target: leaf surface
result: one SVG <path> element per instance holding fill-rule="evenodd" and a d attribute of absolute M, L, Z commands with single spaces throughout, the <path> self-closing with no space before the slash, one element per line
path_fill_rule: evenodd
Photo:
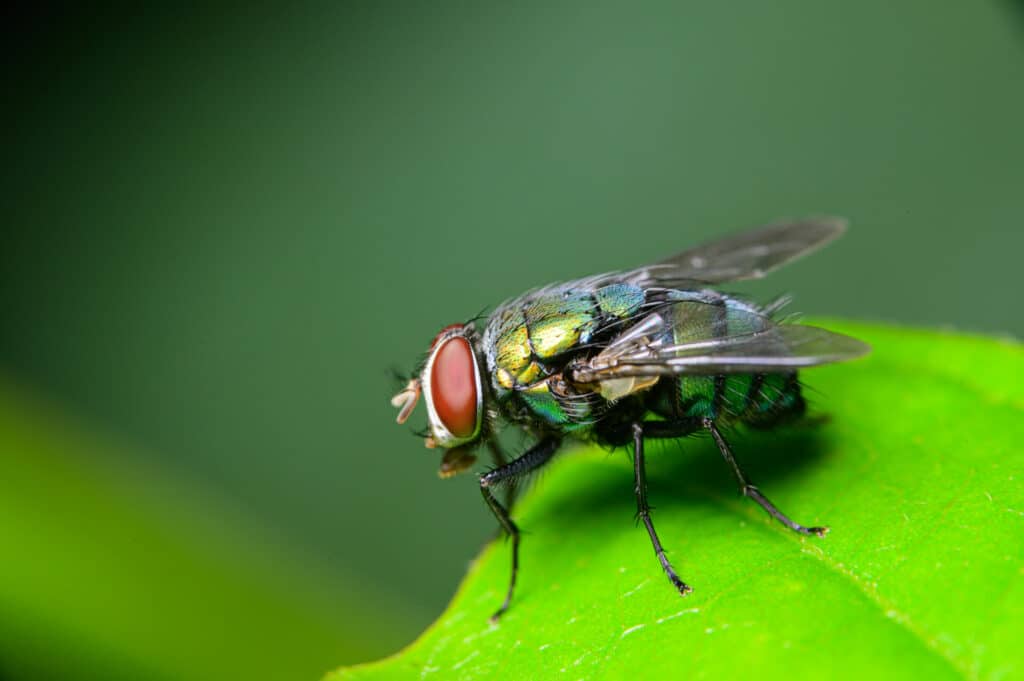
<path fill-rule="evenodd" d="M 520 579 L 511 609 L 496 626 L 487 621 L 502 599 L 509 572 L 510 546 L 493 541 L 477 559 L 447 611 L 412 646 L 380 662 L 334 671 L 329 681 L 416 678 L 435 679 L 798 678 L 1008 678 L 1024 673 L 1024 430 L 1024 351 L 1015 343 L 948 333 L 827 321 L 820 325 L 867 340 L 875 349 L 867 360 L 804 372 L 812 412 L 829 415 L 822 423 L 766 432 L 736 431 L 730 437 L 737 457 L 764 492 L 799 523 L 829 525 L 833 532 L 823 539 L 798 537 L 773 521 L 755 504 L 738 496 L 729 471 L 709 439 L 694 438 L 653 448 L 647 463 L 655 523 L 675 565 L 695 592 L 680 598 L 664 578 L 643 528 L 634 525 L 633 473 L 626 453 L 579 448 L 560 454 L 514 511 L 523 537 Z"/>

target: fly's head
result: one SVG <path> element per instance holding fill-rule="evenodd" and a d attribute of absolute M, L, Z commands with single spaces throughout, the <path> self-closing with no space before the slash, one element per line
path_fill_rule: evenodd
<path fill-rule="evenodd" d="M 397 423 L 405 423 L 423 394 L 427 407 L 428 423 L 425 445 L 429 448 L 439 448 L 444 450 L 439 472 L 442 477 L 450 477 L 471 467 L 475 460 L 472 450 L 481 438 L 485 425 L 485 386 L 476 349 L 478 339 L 473 323 L 452 325 L 444 328 L 434 339 L 421 372 L 410 380 L 404 389 L 392 398 L 392 405 L 399 409 Z"/>

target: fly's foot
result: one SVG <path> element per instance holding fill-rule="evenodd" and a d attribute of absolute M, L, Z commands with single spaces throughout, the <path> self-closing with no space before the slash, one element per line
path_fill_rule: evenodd
<path fill-rule="evenodd" d="M 498 623 L 502 615 L 507 611 L 508 607 L 508 602 L 503 603 L 501 607 L 489 617 L 489 623 L 493 625 Z"/>
<path fill-rule="evenodd" d="M 671 580 L 681 596 L 685 596 L 684 597 L 693 591 L 692 587 L 691 587 L 677 578 Z"/>
<path fill-rule="evenodd" d="M 811 536 L 824 537 L 830 532 L 830 528 L 826 526 L 816 527 L 805 527 L 794 522 L 792 525 L 788 525 L 792 530 L 800 534 Z"/>
<path fill-rule="evenodd" d="M 673 568 L 667 562 L 667 558 L 662 565 L 666 575 L 671 583 L 682 596 L 686 596 L 688 593 L 692 592 L 692 588 L 680 579 Z"/>

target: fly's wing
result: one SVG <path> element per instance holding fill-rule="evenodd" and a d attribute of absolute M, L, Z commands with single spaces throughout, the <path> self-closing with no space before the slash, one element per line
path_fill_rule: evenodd
<path fill-rule="evenodd" d="M 571 368 L 571 380 L 585 384 L 595 384 L 606 399 L 616 399 L 653 385 L 660 376 L 680 374 L 707 375 L 738 373 L 774 373 L 852 359 L 868 353 L 869 346 L 855 339 L 817 327 L 794 324 L 777 324 L 752 308 L 727 306 L 699 301 L 675 302 L 637 323 L 647 327 L 641 331 L 630 329 L 630 338 L 616 339 L 601 353 Z"/>
<path fill-rule="evenodd" d="M 638 322 L 627 331 L 611 341 L 605 349 L 589 362 L 594 366 L 611 366 L 621 359 L 627 357 L 636 360 L 655 357 L 660 349 L 659 344 L 668 328 L 664 318 L 659 313 L 649 315 Z M 599 393 L 607 400 L 616 400 L 654 385 L 660 379 L 659 375 L 635 375 L 613 378 L 598 379 Z"/>
<path fill-rule="evenodd" d="M 656 263 L 627 271 L 613 271 L 564 282 L 547 285 L 506 301 L 496 309 L 496 313 L 508 307 L 519 307 L 527 302 L 568 291 L 590 291 L 610 284 L 627 283 L 645 289 L 691 288 L 695 283 L 712 284 L 760 278 L 785 264 L 814 251 L 843 234 L 846 228 L 846 220 L 836 217 L 821 217 L 771 224 L 693 248 Z"/>
<path fill-rule="evenodd" d="M 846 220 L 834 217 L 821 217 L 778 223 L 754 229 L 684 251 L 664 260 L 629 273 L 628 280 L 646 288 L 657 286 L 673 288 L 690 282 L 718 283 L 761 278 L 776 269 L 823 246 L 845 232 Z"/>

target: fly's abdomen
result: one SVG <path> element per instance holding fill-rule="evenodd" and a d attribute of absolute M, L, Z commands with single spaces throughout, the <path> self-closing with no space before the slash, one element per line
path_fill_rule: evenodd
<path fill-rule="evenodd" d="M 717 418 L 717 414 L 720 410 L 717 404 L 716 389 L 717 377 L 709 376 L 684 376 L 676 379 L 674 389 L 676 393 L 675 398 L 678 403 L 678 412 L 680 416 L 700 418 Z"/>
<path fill-rule="evenodd" d="M 681 410 L 684 416 L 689 417 L 731 420 L 742 417 L 750 408 L 758 396 L 750 391 L 754 381 L 754 376 L 743 374 L 711 376 L 685 376 L 679 377 L 677 388 Z"/>
<path fill-rule="evenodd" d="M 669 381 L 669 395 L 661 394 L 659 401 L 663 412 L 666 402 L 673 407 L 671 416 L 690 418 L 705 418 L 723 421 L 743 421 L 755 425 L 776 423 L 786 415 L 802 413 L 804 404 L 795 372 L 773 374 L 762 374 L 680 375 Z M 751 303 L 711 290 L 680 291 L 671 291 L 668 297 L 672 326 L 671 342 L 681 345 L 710 338 L 725 338 L 766 332 L 770 323 Z"/>
<path fill-rule="evenodd" d="M 782 374 L 728 374 L 713 376 L 680 376 L 666 380 L 652 394 L 648 403 L 651 410 L 666 418 L 683 418 L 710 419 L 722 422 L 743 422 L 756 427 L 767 427 L 800 415 L 804 412 L 805 405 L 795 373 Z"/>
<path fill-rule="evenodd" d="M 755 427 L 769 427 L 799 417 L 804 413 L 806 406 L 796 372 L 782 374 L 761 374 L 753 376 L 746 408 L 740 417 L 745 423 Z"/>

